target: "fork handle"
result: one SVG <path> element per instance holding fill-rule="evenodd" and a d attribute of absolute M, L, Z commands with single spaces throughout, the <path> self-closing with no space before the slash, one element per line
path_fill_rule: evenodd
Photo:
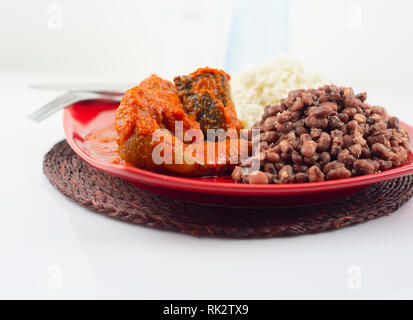
<path fill-rule="evenodd" d="M 58 97 L 37 110 L 28 116 L 30 119 L 36 122 L 40 122 L 58 111 L 77 102 L 86 100 L 95 99 L 102 99 L 114 101 L 120 101 L 120 97 L 108 95 L 99 94 L 91 92 L 70 92 Z"/>

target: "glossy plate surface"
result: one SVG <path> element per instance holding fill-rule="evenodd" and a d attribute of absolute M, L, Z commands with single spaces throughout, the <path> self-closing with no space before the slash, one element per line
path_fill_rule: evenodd
<path fill-rule="evenodd" d="M 325 182 L 281 185 L 253 185 L 234 183 L 229 177 L 203 178 L 193 178 L 173 176 L 151 172 L 137 168 L 116 164 L 107 163 L 93 157 L 84 146 L 85 137 L 93 131 L 110 126 L 114 121 L 114 112 L 117 106 L 116 104 L 109 104 L 96 100 L 77 103 L 64 109 L 64 128 L 67 141 L 76 153 L 84 160 L 94 167 L 105 172 L 118 176 L 148 191 L 175 198 L 212 205 L 219 205 L 239 207 L 266 207 L 297 206 L 334 200 L 354 193 L 361 190 L 371 184 L 399 177 L 413 173 L 413 155 L 409 152 L 409 163 L 401 167 L 375 174 Z M 409 136 L 413 137 L 413 128 L 405 123 L 401 123 L 409 132 Z"/>

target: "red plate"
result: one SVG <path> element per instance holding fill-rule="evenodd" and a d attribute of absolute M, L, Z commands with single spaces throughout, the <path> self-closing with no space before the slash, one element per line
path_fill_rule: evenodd
<path fill-rule="evenodd" d="M 114 121 L 114 111 L 118 105 L 105 103 L 96 100 L 74 104 L 64 110 L 64 129 L 68 143 L 79 156 L 94 167 L 105 172 L 118 176 L 148 191 L 174 198 L 212 205 L 217 205 L 241 207 L 265 207 L 298 206 L 334 200 L 357 192 L 374 183 L 396 178 L 413 173 L 413 155 L 409 152 L 409 163 L 401 167 L 375 174 L 346 179 L 314 183 L 275 185 L 253 185 L 234 183 L 229 177 L 207 178 L 192 178 L 164 175 L 132 167 L 104 162 L 92 156 L 84 144 L 85 137 L 94 130 L 101 129 L 111 125 Z M 409 133 L 413 138 L 413 127 L 402 123 Z"/>

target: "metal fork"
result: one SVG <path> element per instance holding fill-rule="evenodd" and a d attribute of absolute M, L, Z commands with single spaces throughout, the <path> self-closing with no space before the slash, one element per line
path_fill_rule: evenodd
<path fill-rule="evenodd" d="M 117 92 L 101 91 L 103 92 L 81 91 L 70 91 L 60 96 L 48 103 L 31 114 L 29 116 L 30 119 L 36 122 L 40 122 L 60 110 L 74 103 L 81 101 L 96 99 L 100 99 L 115 102 L 120 102 L 122 97 L 123 93 Z"/>

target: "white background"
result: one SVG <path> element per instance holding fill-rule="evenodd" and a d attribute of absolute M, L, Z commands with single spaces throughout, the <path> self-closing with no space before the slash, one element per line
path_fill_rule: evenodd
<path fill-rule="evenodd" d="M 168 77 L 205 65 L 225 67 L 227 37 L 231 19 L 231 2 L 219 0 L 197 1 L 33 1 L 0 2 L 0 95 L 2 99 L 0 195 L 2 218 L 0 225 L 0 298 L 251 298 L 413 298 L 412 266 L 413 220 L 411 201 L 394 215 L 340 231 L 296 238 L 243 241 L 201 239 L 149 229 L 112 220 L 84 209 L 59 194 L 42 174 L 42 157 L 54 143 L 64 138 L 60 113 L 38 125 L 27 120 L 28 113 L 60 94 L 31 90 L 26 85 L 33 83 L 130 81 L 136 82 L 153 71 Z M 371 102 L 381 104 L 407 122 L 413 123 L 411 100 L 413 64 L 413 24 L 410 17 L 413 3 L 407 0 L 381 1 L 362 1 L 294 0 L 291 4 L 289 25 L 290 53 L 305 62 L 307 66 L 339 84 L 351 85 L 360 90 L 368 90 Z M 62 13 L 61 28 L 53 29 L 50 18 L 56 4 Z M 361 287 L 351 285 L 355 270 L 361 271 Z"/>

